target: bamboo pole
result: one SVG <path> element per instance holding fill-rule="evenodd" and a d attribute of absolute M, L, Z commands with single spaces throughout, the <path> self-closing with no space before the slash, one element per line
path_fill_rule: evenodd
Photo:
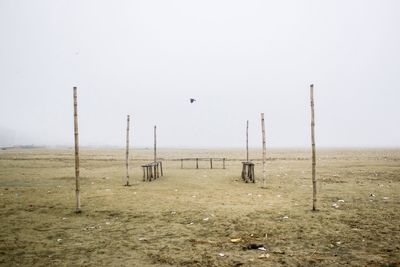
<path fill-rule="evenodd" d="M 249 160 L 249 156 L 248 141 L 248 132 L 249 126 L 249 122 L 247 119 L 246 128 L 246 162 L 250 161 Z"/>
<path fill-rule="evenodd" d="M 74 110 L 74 132 L 75 152 L 75 173 L 76 191 L 75 189 L 76 195 L 76 208 L 75 212 L 79 213 L 81 212 L 80 193 L 80 187 L 79 166 L 79 148 L 78 127 L 78 121 L 77 100 L 77 87 L 73 87 Z"/>
<path fill-rule="evenodd" d="M 124 185 L 129 186 L 129 135 L 130 119 L 130 115 L 127 115 L 127 120 L 126 137 L 126 184 Z"/>
<path fill-rule="evenodd" d="M 157 150 L 156 135 L 156 126 L 154 126 L 154 162 L 158 161 L 157 160 Z"/>
<path fill-rule="evenodd" d="M 261 117 L 262 133 L 262 155 L 263 165 L 262 163 L 263 169 L 263 183 L 262 187 L 265 188 L 266 188 L 266 171 L 265 167 L 266 157 L 266 141 L 265 130 L 264 113 L 261 113 Z"/>
<path fill-rule="evenodd" d="M 316 204 L 317 204 L 317 200 L 316 175 L 316 158 L 315 137 L 315 126 L 314 105 L 314 88 L 312 83 L 310 86 L 310 92 L 311 112 L 311 133 L 312 153 L 312 175 L 313 195 L 313 205 L 312 210 L 314 211 L 317 209 Z"/>

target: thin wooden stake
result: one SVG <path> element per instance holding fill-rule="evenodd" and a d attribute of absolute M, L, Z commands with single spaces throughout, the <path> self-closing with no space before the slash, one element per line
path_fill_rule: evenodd
<path fill-rule="evenodd" d="M 249 126 L 249 122 L 247 119 L 246 128 L 246 162 L 250 161 L 249 160 L 249 156 L 248 141 L 248 132 Z"/>
<path fill-rule="evenodd" d="M 154 162 L 158 161 L 157 160 L 157 148 L 156 133 L 156 126 L 154 126 Z"/>
<path fill-rule="evenodd" d="M 312 83 L 310 86 L 310 92 L 311 112 L 311 133 L 312 153 L 312 175 L 313 195 L 313 205 L 312 209 L 314 212 L 317 208 L 317 193 L 316 182 L 317 184 L 316 177 L 316 158 L 315 137 L 315 126 L 314 105 L 314 98 L 313 94 L 314 90 L 313 85 Z"/>
<path fill-rule="evenodd" d="M 129 186 L 129 135 L 130 119 L 130 115 L 127 115 L 127 121 L 126 138 L 126 184 L 124 185 Z"/>
<path fill-rule="evenodd" d="M 81 212 L 80 193 L 80 187 L 79 166 L 79 148 L 78 127 L 78 122 L 77 101 L 77 87 L 73 87 L 74 110 L 74 131 L 75 151 L 75 173 L 76 191 L 75 189 L 76 195 L 76 208 L 75 212 L 79 213 Z"/>
<path fill-rule="evenodd" d="M 261 113 L 261 117 L 262 133 L 262 146 L 263 144 L 262 151 L 263 169 L 263 188 L 266 188 L 266 171 L 265 167 L 266 157 L 266 143 L 265 128 L 264 117 L 264 113 Z"/>

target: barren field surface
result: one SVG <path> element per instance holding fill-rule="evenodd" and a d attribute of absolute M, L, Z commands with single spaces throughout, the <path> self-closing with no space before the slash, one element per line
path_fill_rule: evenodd
<path fill-rule="evenodd" d="M 257 183 L 246 184 L 241 179 L 241 161 L 246 156 L 243 150 L 160 150 L 159 157 L 163 159 L 164 176 L 153 182 L 142 182 L 142 172 L 140 165 L 151 161 L 152 150 L 131 150 L 131 187 L 124 187 L 124 150 L 112 149 L 105 150 L 85 149 L 81 150 L 81 188 L 82 214 L 75 214 L 74 169 L 73 150 L 35 149 L 15 150 L 0 150 L 0 266 L 342 266 L 400 266 L 400 150 L 317 150 L 318 212 L 311 212 L 312 193 L 310 152 L 302 150 L 268 150 L 267 173 L 267 189 L 260 188 L 262 176 L 261 151 L 251 151 L 251 158 L 257 158 L 255 167 Z M 178 159 L 187 157 L 227 157 L 226 169 L 222 169 L 222 162 L 214 162 L 215 169 L 209 169 L 209 161 L 200 161 L 200 169 L 195 169 L 195 162 L 185 162 L 183 170 Z"/>

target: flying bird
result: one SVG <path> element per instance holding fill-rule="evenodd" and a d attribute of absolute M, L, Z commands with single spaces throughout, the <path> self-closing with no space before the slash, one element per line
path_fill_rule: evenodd
<path fill-rule="evenodd" d="M 190 98 L 190 103 L 194 103 L 196 100 L 197 99 Z"/>

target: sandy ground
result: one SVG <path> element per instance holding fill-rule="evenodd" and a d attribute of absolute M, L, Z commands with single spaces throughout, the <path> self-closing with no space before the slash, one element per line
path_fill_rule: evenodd
<path fill-rule="evenodd" d="M 132 151 L 131 187 L 124 187 L 124 150 L 83 149 L 81 157 L 82 205 L 83 213 L 74 214 L 74 163 L 72 150 L 10 150 L 0 151 L 0 266 L 9 266 L 314 266 L 400 266 L 400 150 L 319 150 L 317 171 L 318 185 L 318 212 L 312 212 L 311 162 L 308 151 L 296 150 L 276 150 L 267 152 L 270 159 L 267 163 L 267 189 L 260 188 L 262 176 L 261 161 L 255 161 L 257 184 L 246 184 L 240 180 L 241 162 L 245 151 L 237 150 L 161 150 L 159 155 L 163 160 L 165 176 L 153 182 L 142 182 L 141 164 L 150 161 L 151 150 Z M 172 160 L 183 157 L 228 157 L 227 169 L 221 169 L 220 161 L 213 165 L 219 169 L 209 170 L 207 162 L 200 162 L 200 169 L 196 170 L 194 162 L 185 164 L 186 169 L 180 169 L 180 162 Z M 261 245 L 265 250 L 247 248 L 252 244 Z M 251 151 L 251 157 L 260 158 L 260 151 Z"/>

